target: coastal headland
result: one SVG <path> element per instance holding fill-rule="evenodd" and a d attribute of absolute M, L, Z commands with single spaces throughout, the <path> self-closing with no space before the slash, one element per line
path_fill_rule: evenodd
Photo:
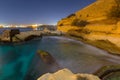
<path fill-rule="evenodd" d="M 66 33 L 68 35 L 84 42 L 92 45 L 107 51 L 112 54 L 116 55 L 120 55 L 120 25 L 120 21 L 119 14 L 117 17 L 117 9 L 116 11 L 114 10 L 118 8 L 115 6 L 120 5 L 117 2 L 117 0 L 108 0 L 110 1 L 104 0 L 96 0 L 95 2 L 80 10 L 72 14 L 71 14 L 65 18 L 61 19 L 58 23 L 58 30 L 64 32 L 62 33 Z"/>

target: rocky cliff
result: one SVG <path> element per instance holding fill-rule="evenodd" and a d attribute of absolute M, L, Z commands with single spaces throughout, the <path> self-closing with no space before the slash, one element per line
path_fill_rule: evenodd
<path fill-rule="evenodd" d="M 85 20 L 91 23 L 96 23 L 94 22 L 99 21 L 106 20 L 107 19 L 107 15 L 110 11 L 110 10 L 115 4 L 115 0 L 98 0 L 93 3 L 82 9 L 78 11 L 73 14 L 70 14 L 68 17 L 64 18 L 58 22 L 58 30 L 62 30 L 62 31 L 66 32 L 70 29 L 73 29 L 73 26 L 71 26 L 72 22 L 76 19 L 83 20 Z"/>
<path fill-rule="evenodd" d="M 120 20 L 118 17 L 117 19 L 115 18 L 109 17 L 111 11 L 114 5 L 115 6 L 117 5 L 116 1 L 118 0 L 97 0 L 97 1 L 78 11 L 59 21 L 58 24 L 58 30 L 59 30 L 66 33 L 70 34 L 70 35 L 75 37 L 80 38 L 85 42 L 89 43 L 95 46 L 103 49 L 106 50 L 111 53 L 116 54 L 120 54 L 120 24 Z"/>

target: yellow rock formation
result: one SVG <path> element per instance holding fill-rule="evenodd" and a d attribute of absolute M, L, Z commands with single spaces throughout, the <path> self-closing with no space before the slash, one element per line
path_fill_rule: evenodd
<path fill-rule="evenodd" d="M 100 80 L 97 76 L 90 74 L 79 74 L 81 73 L 76 74 L 72 73 L 69 69 L 64 69 L 60 70 L 54 73 L 47 73 L 43 75 L 39 78 L 36 80 L 79 80 L 77 79 L 82 80 Z"/>
<path fill-rule="evenodd" d="M 112 10 L 114 6 L 119 5 L 116 2 L 116 0 L 96 0 L 95 2 L 82 9 L 67 17 L 59 21 L 57 25 L 58 26 L 58 30 L 64 32 L 66 32 L 71 35 L 75 37 L 77 37 L 82 39 L 85 40 L 83 41 L 88 40 L 88 43 L 96 46 L 103 49 L 108 51 L 108 52 L 120 54 L 120 18 L 116 18 L 110 17 L 110 14 L 109 14 Z M 81 24 L 77 25 L 76 25 L 76 22 L 74 26 L 72 25 L 73 23 L 76 19 L 80 21 L 76 21 L 77 23 L 77 24 L 80 23 L 81 20 L 84 21 L 89 22 L 89 24 L 87 24 L 83 27 L 81 26 L 80 28 L 80 25 Z M 94 42 L 95 44 L 92 43 Z"/>
<path fill-rule="evenodd" d="M 78 11 L 75 13 L 77 18 L 81 19 L 85 20 L 83 19 L 91 21 L 96 20 L 100 20 L 106 18 L 107 13 L 108 13 L 111 8 L 115 3 L 115 0 L 97 0 L 97 1 L 93 3 L 79 11 Z"/>
<path fill-rule="evenodd" d="M 75 25 L 73 28 L 71 25 L 74 19 L 85 20 L 89 22 L 98 21 L 105 20 L 107 17 L 107 15 L 112 7 L 113 6 L 115 5 L 115 0 L 99 0 L 95 1 L 95 2 L 80 10 L 74 13 L 75 14 L 71 16 L 63 19 L 59 21 L 57 25 L 58 25 L 58 30 L 65 32 L 66 32 L 71 29 L 76 28 Z"/>

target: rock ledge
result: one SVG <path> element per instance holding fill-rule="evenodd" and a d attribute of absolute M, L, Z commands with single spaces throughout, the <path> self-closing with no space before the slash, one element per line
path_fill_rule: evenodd
<path fill-rule="evenodd" d="M 71 70 L 65 69 L 61 69 L 63 70 L 60 70 L 54 73 L 47 73 L 43 75 L 39 78 L 36 80 L 100 80 L 97 76 L 90 74 L 82 74 L 78 73 L 80 74 L 75 74 L 70 71 Z"/>

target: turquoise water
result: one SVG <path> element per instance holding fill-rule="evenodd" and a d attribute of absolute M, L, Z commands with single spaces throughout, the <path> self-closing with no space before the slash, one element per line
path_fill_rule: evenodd
<path fill-rule="evenodd" d="M 32 59 L 33 59 L 34 55 L 34 52 L 35 54 L 38 46 L 38 44 L 37 43 L 41 41 L 39 40 L 35 40 L 37 41 L 33 41 L 19 44 L 12 44 L 0 45 L 0 80 L 24 80 L 24 78 L 26 74 Z"/>
<path fill-rule="evenodd" d="M 83 43 L 79 41 L 71 39 L 64 37 L 48 36 L 50 37 L 43 37 L 42 40 L 34 41 L 26 43 L 21 44 L 9 45 L 1 45 L 0 48 L 0 80 L 35 80 L 39 77 L 45 73 L 52 72 L 54 72 L 60 69 L 67 68 L 71 70 L 72 72 L 77 73 L 92 73 L 99 69 L 101 66 L 108 65 L 113 65 L 120 64 L 120 57 L 111 55 L 106 52 L 99 49 Z M 59 65 L 53 64 L 51 65 L 44 63 L 42 59 L 36 54 L 36 50 L 39 49 L 44 50 L 48 52 L 53 56 L 56 61 L 56 63 Z"/>

